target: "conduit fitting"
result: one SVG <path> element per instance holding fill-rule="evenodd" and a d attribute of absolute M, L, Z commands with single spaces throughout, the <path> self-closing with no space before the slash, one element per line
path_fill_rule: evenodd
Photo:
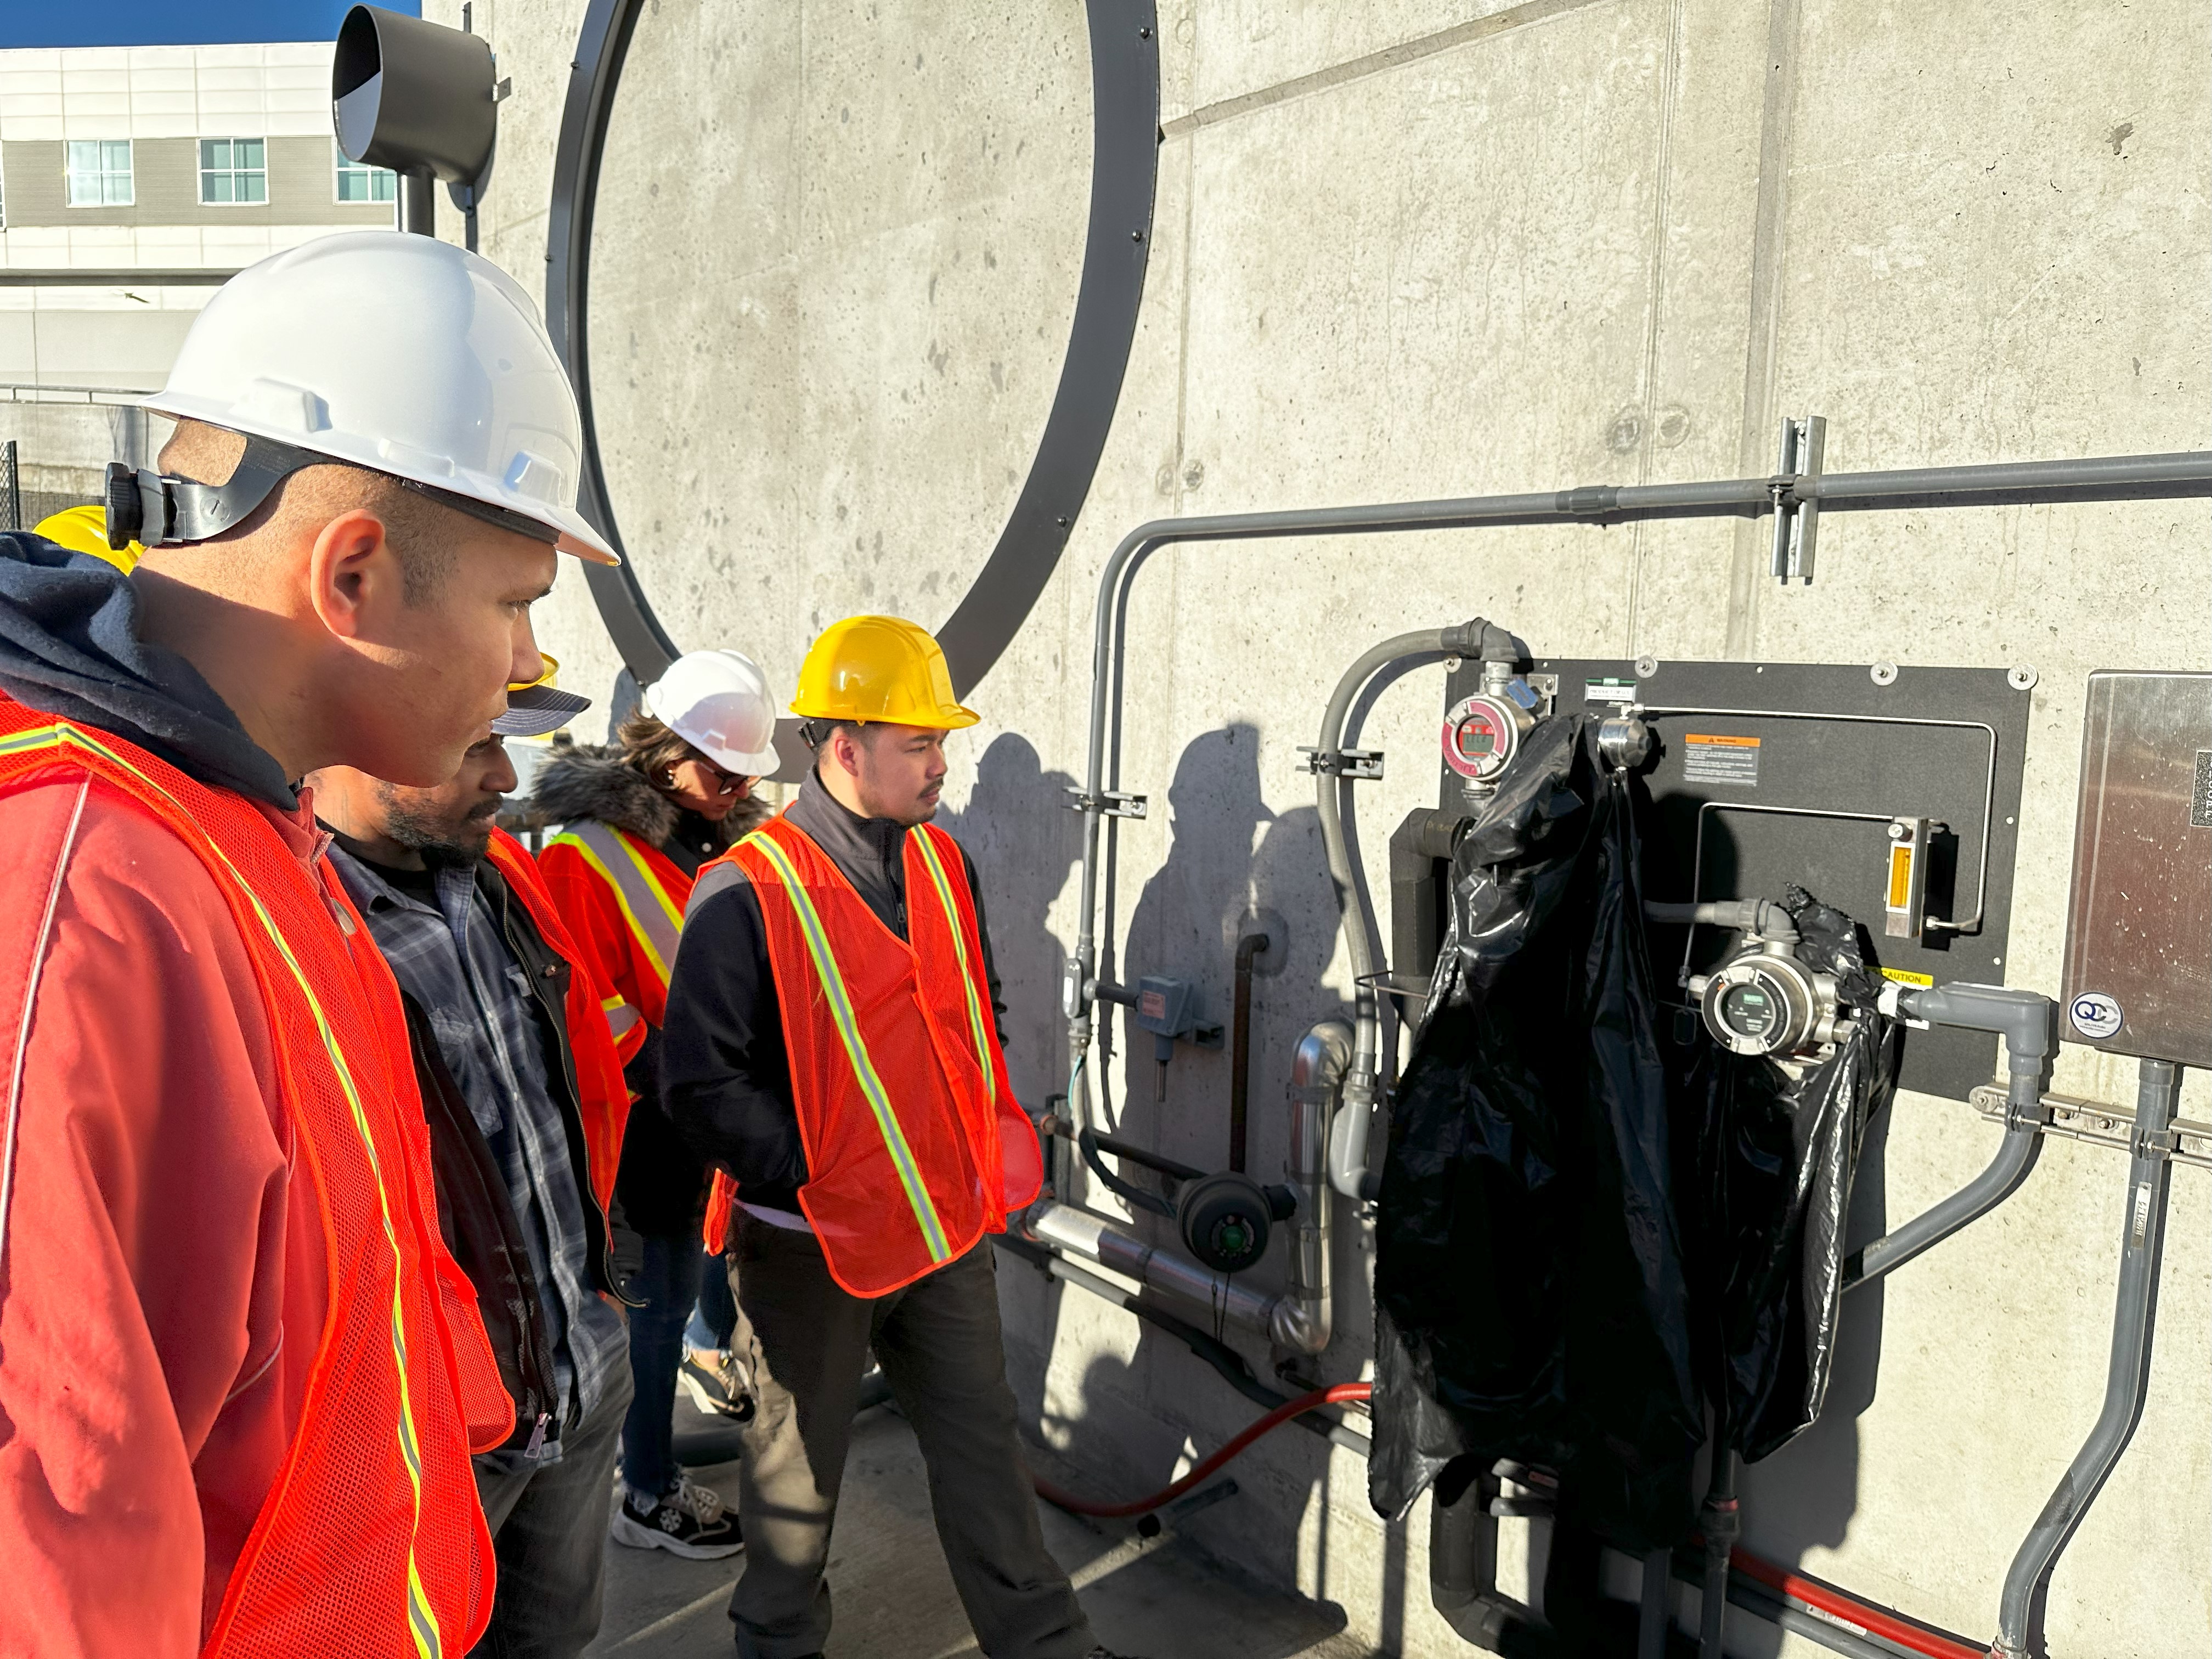
<path fill-rule="evenodd" d="M 1880 1004 L 1882 1012 L 1926 1021 L 1933 1024 L 1998 1033 L 2005 1038 L 2009 1074 L 2007 1109 L 2008 1127 L 2049 1122 L 2051 1110 L 2042 1103 L 2043 1080 L 2056 1048 L 2056 1004 L 2040 994 L 2012 988 L 1956 983 L 1928 988 L 1914 988 L 1893 983 L 1886 987 Z"/>

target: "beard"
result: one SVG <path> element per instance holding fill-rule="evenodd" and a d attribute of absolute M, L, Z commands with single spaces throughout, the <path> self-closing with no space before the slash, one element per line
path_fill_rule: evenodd
<path fill-rule="evenodd" d="M 409 793 L 387 787 L 382 804 L 386 813 L 385 833 L 393 841 L 415 851 L 429 868 L 470 869 L 483 860 L 488 849 L 494 818 L 505 802 L 497 796 L 479 805 L 459 819 L 424 811 L 405 798 Z"/>

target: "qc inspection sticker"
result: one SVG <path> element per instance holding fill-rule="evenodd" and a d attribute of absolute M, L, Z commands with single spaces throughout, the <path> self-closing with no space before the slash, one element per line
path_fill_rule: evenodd
<path fill-rule="evenodd" d="M 1762 739 L 1750 736 L 1687 733 L 1682 738 L 1684 755 L 1684 777 L 1686 781 L 1722 783 L 1755 788 L 1759 781 Z"/>
<path fill-rule="evenodd" d="M 2069 1019 L 2075 1030 L 2088 1039 L 2100 1041 L 2118 1035 L 2124 1023 L 2123 1009 L 2115 998 L 2101 993 L 2084 993 L 2075 995 L 2069 1006 Z"/>

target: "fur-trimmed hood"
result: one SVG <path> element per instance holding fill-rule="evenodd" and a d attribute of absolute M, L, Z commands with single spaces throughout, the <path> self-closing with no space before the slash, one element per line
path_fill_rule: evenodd
<path fill-rule="evenodd" d="M 623 761 L 618 747 L 578 745 L 556 748 L 533 778 L 531 802 L 533 811 L 552 824 L 593 819 L 642 838 L 655 848 L 662 844 L 674 830 L 679 811 L 675 802 L 653 787 L 640 772 Z"/>
<path fill-rule="evenodd" d="M 591 819 L 638 836 L 657 848 L 665 847 L 678 824 L 679 806 L 622 759 L 619 747 L 577 744 L 556 750 L 535 775 L 530 802 L 532 813 L 548 823 L 561 824 Z M 732 844 L 769 816 L 764 805 L 748 799 L 717 826 L 726 844 Z"/>

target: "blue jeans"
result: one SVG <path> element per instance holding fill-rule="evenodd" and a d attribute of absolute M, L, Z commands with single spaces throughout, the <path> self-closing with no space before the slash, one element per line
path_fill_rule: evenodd
<path fill-rule="evenodd" d="M 729 1349 L 737 1322 L 737 1310 L 728 1271 L 728 1258 L 711 1255 L 705 1262 L 697 1301 L 685 1332 L 685 1342 L 691 1349 Z M 733 1214 L 730 1229 L 734 1236 L 737 1222 Z"/>
<path fill-rule="evenodd" d="M 633 1303 L 629 1319 L 629 1352 L 635 1392 L 623 1425 L 621 1467 L 625 1485 L 641 1495 L 661 1495 L 675 1489 L 679 1477 L 672 1450 L 672 1414 L 686 1323 L 700 1291 L 706 1252 L 696 1233 L 643 1237 L 643 1264 L 624 1285 L 624 1295 Z"/>

